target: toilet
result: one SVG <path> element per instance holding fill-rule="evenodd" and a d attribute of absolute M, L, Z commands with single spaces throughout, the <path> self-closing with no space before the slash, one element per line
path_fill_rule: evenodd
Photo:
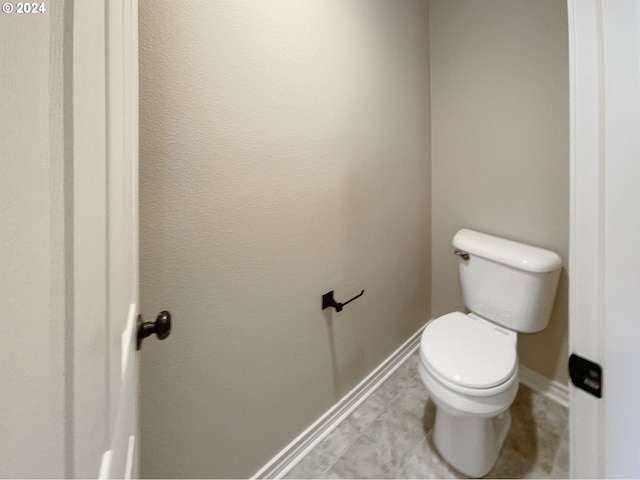
<path fill-rule="evenodd" d="M 428 322 L 421 335 L 419 373 L 436 407 L 435 423 L 433 429 L 433 443 L 443 459 L 460 472 L 470 477 L 481 477 L 487 474 L 495 464 L 511 424 L 509 409 L 518 391 L 517 332 L 532 333 L 544 329 L 549 321 L 562 265 L 561 256 L 551 251 L 468 229 L 462 229 L 456 233 L 452 241 L 458 260 L 459 277 L 465 305 L 471 313 L 451 312 Z"/>

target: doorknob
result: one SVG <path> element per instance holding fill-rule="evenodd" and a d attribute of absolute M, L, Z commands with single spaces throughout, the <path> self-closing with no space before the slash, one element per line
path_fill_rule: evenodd
<path fill-rule="evenodd" d="M 155 322 L 144 322 L 141 315 L 138 316 L 137 325 L 137 350 L 140 350 L 143 339 L 155 333 L 158 339 L 162 340 L 168 337 L 171 331 L 171 314 L 167 311 L 162 311 L 157 316 Z"/>

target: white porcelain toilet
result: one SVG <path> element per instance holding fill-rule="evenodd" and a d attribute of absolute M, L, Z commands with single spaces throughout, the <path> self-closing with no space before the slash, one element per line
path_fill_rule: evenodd
<path fill-rule="evenodd" d="M 554 252 L 463 228 L 453 238 L 454 253 L 459 256 L 459 273 L 464 303 L 471 313 L 451 312 L 428 322 L 422 334 L 420 349 L 420 375 L 436 406 L 436 415 L 433 436 L 435 446 L 444 459 L 459 472 L 471 477 L 481 477 L 487 474 L 495 463 L 510 426 L 509 407 L 515 398 L 518 388 L 517 332 L 530 333 L 540 331 L 547 326 L 553 305 L 562 263 L 560 256 Z"/>

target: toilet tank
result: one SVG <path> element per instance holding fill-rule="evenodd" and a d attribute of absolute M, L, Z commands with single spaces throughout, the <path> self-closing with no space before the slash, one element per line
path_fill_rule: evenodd
<path fill-rule="evenodd" d="M 463 229 L 455 233 L 452 244 L 459 251 L 459 273 L 464 302 L 469 310 L 485 318 L 514 331 L 529 333 L 540 331 L 548 325 L 562 265 L 562 259 L 557 253 L 544 249 L 467 229 Z"/>

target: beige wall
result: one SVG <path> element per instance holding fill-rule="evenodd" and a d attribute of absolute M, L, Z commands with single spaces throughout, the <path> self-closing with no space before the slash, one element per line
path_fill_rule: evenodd
<path fill-rule="evenodd" d="M 432 253 L 433 317 L 463 307 L 457 279 L 456 262 L 451 245 L 452 236 L 460 227 L 468 227 L 555 250 L 568 262 L 569 207 L 569 117 L 567 19 L 566 2 L 562 0 L 430 0 L 431 91 L 432 101 Z M 566 382 L 568 303 L 567 275 L 565 266 L 550 324 L 542 333 L 519 336 L 519 355 L 522 364 L 551 379 Z"/>
<path fill-rule="evenodd" d="M 251 475 L 366 375 L 425 322 L 430 314 L 430 176 L 428 36 L 427 3 L 419 0 L 306 0 L 236 1 L 232 2 L 143 0 L 140 8 L 141 280 L 142 309 L 148 317 L 165 308 L 174 315 L 174 331 L 166 342 L 146 342 L 142 354 L 142 475 L 149 477 L 231 477 Z M 321 294 L 335 289 L 337 298 L 345 300 L 365 288 L 364 296 L 335 315 L 320 310 Z"/>

